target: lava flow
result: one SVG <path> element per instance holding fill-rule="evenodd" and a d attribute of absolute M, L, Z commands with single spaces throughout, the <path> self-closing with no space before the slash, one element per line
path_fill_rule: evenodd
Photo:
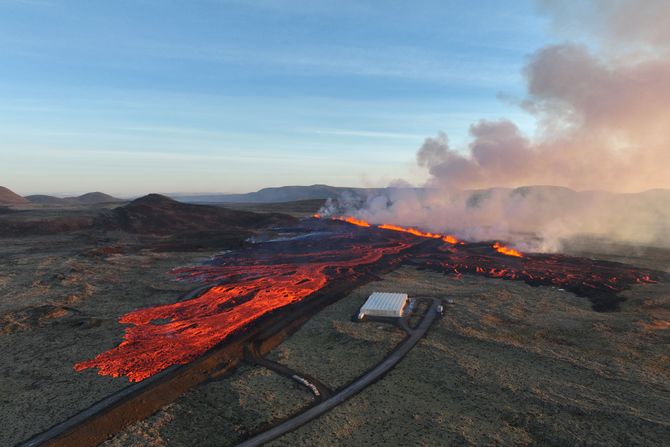
<path fill-rule="evenodd" d="M 444 234 L 427 232 L 411 227 L 405 227 L 392 224 L 378 224 L 376 228 L 393 231 L 408 233 L 415 236 L 424 238 L 441 239 L 445 242 L 452 244 L 461 243 L 456 237 L 448 234 Z M 374 225 L 364 220 L 349 216 L 336 216 L 334 217 L 330 217 L 331 220 L 343 221 L 357 226 L 366 227 L 370 227 Z M 311 217 L 318 219 L 322 218 L 321 214 L 317 213 Z M 507 249 L 507 247 L 503 247 L 504 249 L 519 253 L 515 250 Z M 505 254 L 510 254 L 499 250 L 498 251 Z M 520 254 L 516 255 L 513 256 L 520 256 Z"/>
<path fill-rule="evenodd" d="M 523 257 L 523 255 L 518 251 L 517 250 L 503 245 L 498 242 L 493 243 L 493 247 L 497 252 L 510 256 L 519 257 Z"/>
<path fill-rule="evenodd" d="M 187 363 L 255 320 L 277 309 L 302 300 L 335 280 L 354 280 L 365 272 L 366 267 L 378 264 L 383 257 L 397 256 L 412 245 L 411 241 L 393 240 L 373 235 L 352 240 L 350 232 L 342 232 L 311 239 L 300 239 L 259 244 L 249 249 L 218 258 L 209 265 L 178 269 L 173 272 L 179 279 L 218 284 L 196 298 L 172 304 L 137 310 L 122 316 L 118 322 L 133 325 L 126 329 L 123 341 L 116 347 L 99 355 L 93 359 L 75 364 L 76 371 L 94 367 L 98 368 L 99 374 L 117 377 L 125 374 L 131 381 L 140 381 L 172 365 Z"/>
<path fill-rule="evenodd" d="M 510 280 L 520 280 L 534 286 L 555 286 L 590 299 L 596 311 L 616 310 L 621 299 L 617 294 L 636 283 L 654 282 L 665 274 L 616 263 L 557 255 L 523 254 L 496 243 L 463 243 L 450 236 L 388 225 L 375 226 L 357 219 L 315 219 L 304 220 L 296 230 L 297 237 L 254 244 L 247 248 L 228 253 L 200 266 L 176 269 L 173 273 L 181 280 L 213 284 L 206 292 L 195 298 L 171 304 L 137 310 L 122 316 L 118 322 L 128 325 L 122 342 L 116 347 L 75 365 L 77 371 L 96 367 L 100 375 L 125 376 L 132 381 L 140 381 L 172 365 L 187 363 L 234 335 L 249 330 L 264 317 L 287 307 L 300 311 L 302 302 L 342 296 L 342 284 L 353 287 L 375 279 L 376 275 L 405 264 L 434 270 L 451 275 L 471 274 Z"/>
<path fill-rule="evenodd" d="M 371 224 L 364 220 L 359 219 L 352 217 L 348 216 L 350 217 L 334 217 L 331 219 L 336 220 L 343 221 L 357 226 L 364 227 L 369 227 L 372 225 Z"/>

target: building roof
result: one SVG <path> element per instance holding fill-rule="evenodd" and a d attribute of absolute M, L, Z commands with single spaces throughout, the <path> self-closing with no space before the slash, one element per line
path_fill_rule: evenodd
<path fill-rule="evenodd" d="M 404 293 L 373 292 L 361 308 L 359 312 L 359 318 L 361 318 L 365 315 L 391 317 L 399 317 L 402 315 L 402 311 L 408 299 L 408 295 Z"/>

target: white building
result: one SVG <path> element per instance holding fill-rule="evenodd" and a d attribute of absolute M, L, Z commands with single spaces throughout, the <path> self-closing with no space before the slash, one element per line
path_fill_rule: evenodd
<path fill-rule="evenodd" d="M 361 308 L 358 315 L 358 320 L 362 319 L 366 316 L 375 317 L 384 317 L 397 318 L 401 317 L 404 309 L 408 301 L 408 295 L 404 293 L 373 292 Z"/>

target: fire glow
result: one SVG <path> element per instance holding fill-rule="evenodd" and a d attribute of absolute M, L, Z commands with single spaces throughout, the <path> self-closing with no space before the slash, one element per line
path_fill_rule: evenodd
<path fill-rule="evenodd" d="M 172 365 L 188 363 L 231 335 L 269 312 L 302 300 L 321 289 L 330 281 L 340 279 L 338 271 L 350 276 L 356 275 L 356 269 L 377 263 L 383 256 L 395 255 L 412 245 L 404 241 L 387 241 L 379 248 L 376 243 L 350 245 L 339 239 L 340 249 L 317 251 L 310 245 L 280 252 L 257 250 L 244 251 L 231 263 L 224 257 L 221 265 L 177 269 L 173 272 L 179 279 L 218 283 L 199 297 L 177 303 L 137 310 L 122 316 L 118 323 L 133 325 L 126 330 L 123 341 L 116 347 L 100 354 L 93 359 L 75 364 L 75 370 L 79 371 L 96 366 L 100 375 L 123 376 L 134 382 L 140 381 Z M 301 248 L 306 249 L 307 253 L 301 253 Z"/>
<path fill-rule="evenodd" d="M 493 248 L 498 252 L 509 256 L 518 257 L 523 257 L 522 253 L 512 248 L 503 245 L 498 242 L 493 243 Z"/>
<path fill-rule="evenodd" d="M 331 219 L 336 220 L 343 221 L 357 226 L 364 227 L 369 227 L 372 225 L 371 224 L 363 220 L 352 217 L 334 217 Z"/>
<path fill-rule="evenodd" d="M 342 225 L 330 219 L 307 219 L 300 224 L 299 233 L 311 236 L 264 242 L 219 256 L 204 265 L 173 270 L 179 280 L 212 284 L 201 296 L 171 304 L 136 310 L 120 317 L 119 323 L 127 326 L 123 340 L 119 345 L 90 359 L 76 364 L 75 369 L 97 368 L 100 375 L 125 376 L 131 381 L 140 381 L 173 365 L 186 364 L 234 335 L 248 330 L 265 316 L 277 312 L 290 312 L 281 308 L 300 309 L 301 302 L 331 296 L 339 300 L 342 283 L 352 286 L 360 285 L 402 265 L 410 265 L 443 273 L 457 278 L 464 274 L 521 281 L 534 286 L 554 286 L 590 299 L 595 310 L 615 310 L 622 299 L 617 294 L 633 284 L 655 282 L 663 273 L 640 269 L 622 264 L 559 255 L 529 254 L 511 259 L 507 253 L 492 250 L 490 245 L 460 242 L 444 250 L 444 235 L 400 230 L 356 223 Z"/>
<path fill-rule="evenodd" d="M 411 227 L 404 227 L 392 224 L 381 224 L 376 226 L 376 228 L 387 230 L 407 233 L 419 237 L 425 238 L 440 239 L 445 242 L 451 244 L 457 244 L 461 242 L 458 239 L 452 235 L 427 232 Z M 363 227 L 371 227 L 372 225 L 367 221 L 349 216 L 345 217 L 341 215 L 336 217 L 331 217 L 332 220 L 342 221 Z M 323 216 L 317 213 L 312 216 L 314 218 L 319 219 Z"/>

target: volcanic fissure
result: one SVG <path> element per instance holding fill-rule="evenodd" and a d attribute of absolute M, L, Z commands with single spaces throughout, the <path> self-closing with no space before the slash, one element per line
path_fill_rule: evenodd
<path fill-rule="evenodd" d="M 403 265 L 442 272 L 453 277 L 467 274 L 521 281 L 533 286 L 551 286 L 560 288 L 590 300 L 595 311 L 615 311 L 623 299 L 619 294 L 633 285 L 658 281 L 664 273 L 630 266 L 623 264 L 555 254 L 520 253 L 496 241 L 471 243 L 460 241 L 450 235 L 424 232 L 420 230 L 389 225 L 376 225 L 350 218 L 327 219 L 317 215 L 289 230 L 298 236 L 253 244 L 248 247 L 224 254 L 203 265 L 176 269 L 172 272 L 181 280 L 215 284 L 195 298 L 171 304 L 135 310 L 120 317 L 119 322 L 127 325 L 123 341 L 117 346 L 75 366 L 78 371 L 97 367 L 100 375 L 125 376 L 131 381 L 140 381 L 173 365 L 186 364 L 223 342 L 232 334 L 247 330 L 258 320 L 289 305 L 319 298 L 319 292 L 330 285 L 345 282 L 353 283 Z"/>

